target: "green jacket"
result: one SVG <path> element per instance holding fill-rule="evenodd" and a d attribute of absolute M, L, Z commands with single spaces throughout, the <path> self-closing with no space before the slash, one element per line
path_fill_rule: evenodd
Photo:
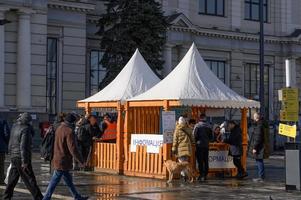
<path fill-rule="evenodd" d="M 177 157 L 188 156 L 190 157 L 192 154 L 192 144 L 194 143 L 194 139 L 192 136 L 192 129 L 190 128 L 186 125 L 181 125 L 177 124 L 174 133 L 173 138 L 173 142 L 172 151 L 175 152 L 176 152 Z"/>

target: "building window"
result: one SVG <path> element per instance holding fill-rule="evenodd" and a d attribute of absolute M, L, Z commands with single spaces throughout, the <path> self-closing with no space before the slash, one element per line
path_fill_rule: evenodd
<path fill-rule="evenodd" d="M 216 16 L 224 16 L 225 14 L 224 15 L 225 0 L 199 0 L 199 14 L 213 15 Z"/>
<path fill-rule="evenodd" d="M 245 19 L 248 20 L 258 21 L 260 20 L 259 16 L 259 12 L 260 0 L 245 0 Z M 268 16 L 268 0 L 263 0 L 264 2 L 264 10 L 263 12 L 264 22 L 267 22 Z"/>
<path fill-rule="evenodd" d="M 98 50 L 92 50 L 90 53 L 90 94 L 92 95 L 98 92 L 99 90 L 99 85 L 105 77 L 106 75 L 107 70 L 100 64 L 103 54 L 103 52 Z"/>
<path fill-rule="evenodd" d="M 58 63 L 57 56 L 58 58 L 57 51 L 57 39 L 55 38 L 47 38 L 47 63 L 46 86 L 47 112 L 50 114 L 56 114 L 57 112 L 57 73 Z"/>
<path fill-rule="evenodd" d="M 259 74 L 260 76 L 259 69 L 259 65 L 257 64 L 250 64 L 250 63 L 245 65 L 244 86 L 244 96 L 249 99 L 258 100 L 259 100 L 259 87 L 260 79 Z M 265 113 L 267 117 L 269 114 L 269 109 L 268 111 L 269 105 L 269 65 L 265 65 L 264 74 L 264 92 L 265 106 L 266 110 Z"/>
<path fill-rule="evenodd" d="M 226 75 L 226 65 L 225 61 L 209 60 L 205 60 L 206 63 L 213 73 L 224 83 L 226 82 L 225 73 Z"/>

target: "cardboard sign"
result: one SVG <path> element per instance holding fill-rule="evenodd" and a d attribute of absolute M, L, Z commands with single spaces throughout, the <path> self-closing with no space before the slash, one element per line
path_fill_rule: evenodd
<path fill-rule="evenodd" d="M 163 135 L 159 134 L 132 134 L 131 137 L 131 149 L 130 147 L 131 152 L 136 152 L 136 146 L 138 145 L 143 146 L 147 146 L 147 153 L 154 153 L 158 154 L 163 143 Z"/>
<path fill-rule="evenodd" d="M 173 141 L 173 135 L 176 123 L 176 116 L 175 111 L 163 111 L 162 114 L 162 121 L 163 137 L 164 143 L 172 143 Z"/>
<path fill-rule="evenodd" d="M 280 123 L 279 126 L 279 134 L 285 136 L 295 138 L 297 133 L 297 129 L 296 125 L 294 125 L 292 126 Z"/>
<path fill-rule="evenodd" d="M 233 163 L 233 157 L 232 157 L 228 155 L 230 153 L 227 151 L 209 151 L 209 168 L 212 169 L 226 169 L 235 168 L 235 167 Z"/>

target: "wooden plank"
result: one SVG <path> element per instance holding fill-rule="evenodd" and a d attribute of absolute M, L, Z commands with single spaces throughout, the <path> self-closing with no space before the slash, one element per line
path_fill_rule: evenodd
<path fill-rule="evenodd" d="M 98 143 L 100 147 L 100 153 L 99 151 L 100 159 L 100 168 L 104 168 L 104 152 L 105 154 L 104 149 L 103 143 Z"/>
<path fill-rule="evenodd" d="M 159 157 L 158 170 L 158 174 L 161 174 L 162 172 L 163 164 L 162 159 L 163 161 L 162 157 L 163 159 L 163 153 L 162 155 L 163 151 L 163 149 L 161 146 L 159 152 Z"/>
<path fill-rule="evenodd" d="M 104 167 L 109 168 L 110 168 L 110 161 L 109 163 L 110 159 L 109 160 L 110 156 L 110 145 L 109 147 L 108 143 L 106 143 L 106 147 L 107 151 L 106 158 L 105 157 L 106 166 Z"/>
<path fill-rule="evenodd" d="M 151 173 L 154 173 L 154 166 L 155 162 L 154 155 L 152 152 L 151 156 L 150 169 Z"/>
<path fill-rule="evenodd" d="M 127 170 L 131 171 L 132 167 L 131 168 L 132 164 L 132 153 L 133 152 L 129 151 L 129 155 L 128 158 L 129 156 L 128 162 L 128 166 Z"/>
<path fill-rule="evenodd" d="M 158 164 L 159 154 L 155 154 L 154 157 L 154 173 L 156 173 L 157 175 L 158 171 Z"/>
<path fill-rule="evenodd" d="M 147 157 L 146 162 L 147 164 L 146 169 L 146 173 L 150 173 L 150 155 L 151 154 L 147 153 L 147 155 L 146 159 Z"/>
<path fill-rule="evenodd" d="M 139 171 L 139 159 L 141 148 L 141 146 L 137 146 L 137 148 L 135 160 L 135 171 Z"/>
<path fill-rule="evenodd" d="M 143 170 L 143 156 L 144 148 L 142 145 L 139 152 L 139 171 L 142 172 Z"/>
<path fill-rule="evenodd" d="M 110 169 L 113 169 L 113 162 L 115 162 L 115 160 L 113 160 L 113 152 L 114 154 L 113 148 L 113 144 L 109 144 L 110 148 L 110 155 L 109 159 L 110 163 Z"/>
<path fill-rule="evenodd" d="M 146 146 L 143 146 L 143 152 L 142 161 L 143 159 L 142 168 L 142 172 L 145 173 L 146 173 L 146 163 L 147 157 Z"/>
<path fill-rule="evenodd" d="M 136 152 L 133 152 L 132 155 L 132 162 L 131 166 L 132 164 L 132 169 L 130 170 L 135 171 L 135 164 Z"/>

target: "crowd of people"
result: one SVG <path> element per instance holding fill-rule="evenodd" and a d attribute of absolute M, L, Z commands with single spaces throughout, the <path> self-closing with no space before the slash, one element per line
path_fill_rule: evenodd
<path fill-rule="evenodd" d="M 0 184 L 4 184 L 4 162 L 6 153 L 10 153 L 10 168 L 7 178 L 6 188 L 4 194 L 4 199 L 12 199 L 14 189 L 20 177 L 35 200 L 49 200 L 58 184 L 62 178 L 76 200 L 83 200 L 89 198 L 79 194 L 74 185 L 70 171 L 77 166 L 81 169 L 86 169 L 89 165 L 93 142 L 94 139 L 102 138 L 107 142 L 113 142 L 116 138 L 116 122 L 111 119 L 110 115 L 106 114 L 101 125 L 98 124 L 97 116 L 92 115 L 80 117 L 74 113 L 63 114 L 59 115 L 57 119 L 49 128 L 49 131 L 43 136 L 46 138 L 50 131 L 53 131 L 55 135 L 52 148 L 51 160 L 53 169 L 53 175 L 50 181 L 44 196 L 38 187 L 32 166 L 32 140 L 34 133 L 32 125 L 32 119 L 30 113 L 22 113 L 18 117 L 11 130 L 5 120 L 0 120 Z M 238 124 L 234 121 L 229 121 L 220 125 L 213 125 L 213 129 L 207 121 L 205 114 L 201 114 L 197 123 L 194 119 L 187 120 L 186 116 L 179 117 L 174 133 L 172 150 L 173 154 L 177 156 L 179 162 L 189 162 L 193 153 L 195 153 L 197 160 L 200 175 L 198 181 L 204 181 L 207 179 L 209 167 L 209 160 L 208 162 L 210 142 L 220 142 L 229 144 L 229 155 L 233 157 L 233 162 L 237 169 L 238 173 L 236 177 L 241 179 L 248 175 L 241 163 L 241 157 L 243 152 L 242 139 L 242 132 Z M 264 181 L 265 177 L 264 160 L 264 131 L 262 122 L 259 113 L 254 113 L 254 130 L 250 137 L 248 153 L 256 160 L 258 171 L 258 178 L 252 179 L 255 181 Z M 196 152 L 192 152 L 192 145 L 196 144 Z M 182 176 L 186 177 L 186 172 L 182 171 Z"/>
<path fill-rule="evenodd" d="M 220 125 L 214 124 L 213 127 L 207 122 L 205 113 L 199 116 L 199 122 L 195 124 L 193 119 L 188 120 L 186 116 L 181 116 L 178 120 L 174 133 L 172 150 L 173 154 L 177 157 L 179 162 L 189 161 L 193 153 L 195 153 L 198 166 L 199 174 L 198 181 L 203 182 L 207 179 L 209 168 L 209 156 L 210 144 L 211 142 L 220 143 L 225 143 L 229 145 L 229 154 L 233 159 L 233 163 L 237 169 L 237 173 L 236 178 L 241 179 L 249 175 L 243 167 L 241 159 L 243 153 L 242 136 L 242 131 L 239 125 L 235 121 L 231 120 L 227 121 Z M 248 155 L 256 160 L 258 171 L 258 177 L 252 180 L 258 182 L 263 182 L 265 178 L 264 161 L 264 130 L 261 118 L 259 113 L 255 113 L 253 117 L 254 121 L 254 130 L 249 140 L 248 151 Z M 192 153 L 192 144 L 196 145 L 196 151 Z M 186 171 L 182 171 L 181 174 L 185 179 L 186 175 Z"/>
<path fill-rule="evenodd" d="M 75 200 L 84 200 L 89 198 L 79 194 L 74 185 L 70 171 L 76 167 L 80 167 L 77 169 L 88 169 L 92 150 L 93 140 L 101 138 L 105 134 L 108 139 L 103 140 L 109 142 L 114 141 L 114 128 L 116 136 L 116 124 L 111 118 L 110 114 L 105 114 L 104 119 L 101 125 L 98 124 L 98 119 L 95 115 L 80 116 L 75 113 L 69 113 L 67 114 L 61 113 L 53 123 L 47 130 L 43 136 L 43 141 L 52 133 L 54 134 L 53 141 L 49 140 L 50 150 L 45 147 L 44 152 L 51 151 L 48 155 L 47 159 L 51 161 L 53 170 L 53 174 L 44 196 L 41 192 L 38 186 L 32 166 L 32 139 L 34 135 L 34 130 L 32 124 L 32 116 L 28 113 L 23 113 L 18 116 L 10 131 L 7 121 L 0 119 L 0 185 L 7 185 L 2 199 L 12 199 L 13 195 L 14 189 L 20 178 L 32 195 L 35 200 L 50 200 L 57 185 L 62 178 Z M 4 166 L 5 156 L 8 152 L 10 155 L 10 166 L 6 178 L 7 182 L 5 184 Z M 47 144 L 47 142 L 42 142 L 42 144 Z"/>

